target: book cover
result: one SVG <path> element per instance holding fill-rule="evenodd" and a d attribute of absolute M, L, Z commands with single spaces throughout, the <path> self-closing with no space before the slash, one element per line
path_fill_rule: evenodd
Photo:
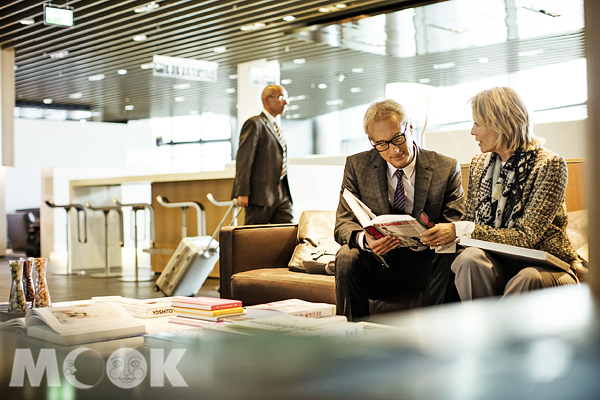
<path fill-rule="evenodd" d="M 458 244 L 467 247 L 477 247 L 484 250 L 492 252 L 499 257 L 520 263 L 534 265 L 545 265 L 557 267 L 566 271 L 570 270 L 570 265 L 553 255 L 544 251 L 497 243 L 470 238 L 460 237 Z"/>
<path fill-rule="evenodd" d="M 179 307 L 199 309 L 200 310 L 208 310 L 208 311 L 232 308 L 242 307 L 242 302 L 238 300 L 224 299 L 219 298 L 203 297 L 189 297 L 191 298 L 183 297 L 178 297 L 171 300 L 171 305 Z"/>
<path fill-rule="evenodd" d="M 27 311 L 25 323 L 28 336 L 34 337 L 54 343 L 68 346 L 91 342 L 102 341 L 146 334 L 145 325 L 135 318 L 120 305 L 113 303 L 93 303 L 54 307 L 36 308 Z"/>
<path fill-rule="evenodd" d="M 250 306 L 246 306 L 246 314 L 247 318 L 262 318 L 285 314 L 290 315 L 313 318 L 318 318 L 336 315 L 336 307 L 334 304 L 320 303 L 315 303 L 297 299 L 290 299 L 286 300 Z"/>
<path fill-rule="evenodd" d="M 125 298 L 121 298 L 117 303 L 121 306 L 135 317 L 138 318 L 155 318 L 175 315 L 175 311 L 171 304 L 168 300 L 160 299 L 146 299 L 142 300 Z"/>
<path fill-rule="evenodd" d="M 400 246 L 405 247 L 414 247 L 423 246 L 419 239 L 420 233 L 434 226 L 425 213 L 421 212 L 417 219 L 407 214 L 388 214 L 376 216 L 366 205 L 345 187 L 342 196 L 353 212 L 359 222 L 365 230 L 374 237 L 378 239 L 388 235 L 396 236 L 401 242 Z"/>
<path fill-rule="evenodd" d="M 210 311 L 179 307 L 175 306 L 174 309 L 177 315 L 186 316 L 190 316 L 190 315 L 194 316 L 215 317 L 219 316 L 239 314 L 245 312 L 243 307 L 230 308 L 218 310 Z"/>

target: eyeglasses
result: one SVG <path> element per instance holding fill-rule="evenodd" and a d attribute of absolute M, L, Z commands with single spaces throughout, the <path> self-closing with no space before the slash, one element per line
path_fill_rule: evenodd
<path fill-rule="evenodd" d="M 291 100 L 287 97 L 283 95 L 277 95 L 279 96 L 273 95 L 269 95 L 269 97 L 274 98 L 276 98 L 281 101 L 286 101 L 288 104 L 290 101 Z"/>
<path fill-rule="evenodd" d="M 374 143 L 369 139 L 373 147 L 379 152 L 383 152 L 389 149 L 390 143 L 398 147 L 402 145 L 406 142 L 406 137 L 405 135 L 408 127 L 408 123 L 406 123 L 403 133 L 399 133 L 393 136 L 391 140 L 387 141 L 382 141 Z"/>

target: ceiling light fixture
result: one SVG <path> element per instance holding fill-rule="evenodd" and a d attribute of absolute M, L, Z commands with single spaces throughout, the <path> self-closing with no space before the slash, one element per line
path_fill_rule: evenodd
<path fill-rule="evenodd" d="M 339 74 L 338 77 L 338 82 L 340 82 L 340 83 L 344 81 L 346 76 L 343 74 Z"/>
<path fill-rule="evenodd" d="M 359 93 L 363 90 L 359 87 L 353 87 L 355 88 L 351 88 L 350 91 L 352 93 Z"/>
<path fill-rule="evenodd" d="M 227 49 L 226 48 L 225 46 L 221 46 L 213 48 L 213 52 L 218 53 L 225 53 Z"/>
<path fill-rule="evenodd" d="M 301 107 L 299 105 L 295 104 L 291 105 L 288 105 L 287 108 L 289 110 L 297 110 Z"/>
<path fill-rule="evenodd" d="M 88 77 L 88 80 L 91 81 L 100 81 L 106 78 L 104 74 L 96 74 L 98 75 L 93 75 Z"/>
<path fill-rule="evenodd" d="M 139 35 L 137 35 L 132 38 L 135 41 L 140 42 L 138 41 L 143 41 L 147 40 L 147 36 L 143 34 Z"/>
<path fill-rule="evenodd" d="M 330 9 L 326 7 L 322 7 L 317 11 L 324 13 L 329 12 L 330 10 Z"/>
<path fill-rule="evenodd" d="M 298 65 L 306 63 L 306 59 L 304 58 L 300 58 L 298 59 L 294 59 L 293 62 L 294 64 L 298 64 Z"/>
<path fill-rule="evenodd" d="M 353 68 L 352 71 L 354 73 L 362 73 L 364 72 L 364 68 L 360 67 L 356 68 Z"/>
<path fill-rule="evenodd" d="M 544 50 L 542 49 L 535 49 L 537 50 L 532 50 L 528 51 L 520 52 L 518 54 L 519 57 L 527 57 L 536 56 L 542 54 L 543 54 Z"/>
<path fill-rule="evenodd" d="M 485 57 L 481 57 L 480 59 L 479 57 L 479 62 L 482 63 L 487 63 L 489 62 L 489 58 Z"/>
<path fill-rule="evenodd" d="M 444 70 L 442 69 L 447 69 L 455 67 L 457 65 L 453 62 L 447 62 L 449 63 L 435 64 L 434 63 L 433 68 L 437 70 L 439 69 Z"/>
<path fill-rule="evenodd" d="M 236 74 L 231 74 L 230 76 L 229 74 L 229 79 L 234 80 L 238 78 L 238 75 Z"/>
<path fill-rule="evenodd" d="M 293 113 L 292 118 L 296 119 L 300 118 L 300 114 L 294 114 Z"/>
<path fill-rule="evenodd" d="M 289 15 L 282 18 L 285 21 L 290 22 L 295 20 L 297 18 L 291 15 Z"/>
<path fill-rule="evenodd" d="M 305 100 L 306 98 L 306 96 L 304 95 L 299 95 L 297 96 L 293 96 L 289 98 L 291 102 L 292 101 Z"/>
<path fill-rule="evenodd" d="M 20 20 L 19 23 L 29 26 L 29 25 L 33 25 L 35 22 L 33 18 L 27 18 Z"/>
<path fill-rule="evenodd" d="M 69 55 L 69 51 L 65 50 L 64 51 L 60 51 L 49 53 L 44 53 L 44 56 L 47 56 L 53 59 L 58 59 L 63 58 Z"/>
<path fill-rule="evenodd" d="M 142 64 L 141 67 L 143 69 L 150 69 L 154 68 L 154 63 L 148 63 L 146 64 Z"/>
<path fill-rule="evenodd" d="M 335 100 L 331 100 L 326 102 L 327 105 L 331 106 L 338 105 L 342 105 L 344 103 L 343 99 L 337 99 Z"/>
<path fill-rule="evenodd" d="M 323 83 L 322 83 L 318 85 L 318 88 L 321 89 L 325 89 L 327 88 L 327 84 Z"/>
<path fill-rule="evenodd" d="M 236 93 L 236 89 L 234 88 L 226 88 L 225 91 L 226 93 L 231 94 Z"/>
<path fill-rule="evenodd" d="M 292 79 L 282 79 L 281 82 L 282 85 L 287 85 L 292 83 L 293 82 Z"/>
<path fill-rule="evenodd" d="M 71 99 L 79 99 L 83 97 L 83 93 L 81 92 L 77 92 L 75 93 L 69 94 L 68 98 L 69 97 Z"/>
<path fill-rule="evenodd" d="M 423 84 L 427 84 L 431 82 L 431 79 L 429 78 L 423 78 L 419 79 L 419 82 Z"/>
<path fill-rule="evenodd" d="M 130 111 L 134 110 L 135 106 L 134 108 L 134 105 L 125 105 L 124 108 L 125 110 Z"/>
<path fill-rule="evenodd" d="M 176 96 L 178 97 L 175 97 L 174 101 L 177 102 L 183 102 L 185 101 L 185 97 L 181 96 Z"/>
<path fill-rule="evenodd" d="M 52 104 L 53 100 L 54 99 L 48 98 L 47 99 L 43 99 L 43 103 L 46 104 Z"/>
<path fill-rule="evenodd" d="M 187 89 L 191 87 L 191 84 L 187 83 L 183 83 L 185 84 L 176 84 L 172 87 L 175 89 L 179 89 L 177 90 L 183 89 Z"/>
<path fill-rule="evenodd" d="M 264 23 L 260 23 L 260 22 L 258 23 L 241 26 L 243 27 L 239 28 L 243 31 L 249 31 L 256 30 L 262 28 L 266 26 Z"/>
<path fill-rule="evenodd" d="M 155 2 L 151 2 L 151 3 L 145 5 L 134 10 L 135 13 L 139 13 L 150 12 L 155 10 L 161 6 Z"/>
<path fill-rule="evenodd" d="M 347 7 L 347 5 L 343 3 L 339 3 L 338 5 L 337 3 L 335 7 L 339 9 L 342 9 Z"/>
<path fill-rule="evenodd" d="M 127 74 L 128 71 L 125 69 L 120 69 L 116 72 L 120 75 L 124 75 Z"/>

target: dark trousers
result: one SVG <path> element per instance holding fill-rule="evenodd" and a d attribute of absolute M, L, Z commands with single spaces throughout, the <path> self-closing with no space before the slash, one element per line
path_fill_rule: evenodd
<path fill-rule="evenodd" d="M 388 295 L 405 290 L 415 291 L 424 291 L 422 305 L 427 306 L 446 303 L 459 300 L 454 284 L 454 275 L 449 267 L 456 255 L 437 253 L 429 249 L 419 252 L 406 248 L 401 248 L 391 251 L 384 257 L 385 263 L 374 253 L 343 245 L 336 255 L 336 280 L 335 284 L 338 313 L 344 315 L 350 320 L 366 319 L 370 315 L 369 306 L 369 299 L 380 299 Z"/>
<path fill-rule="evenodd" d="M 292 205 L 291 197 L 288 189 L 287 176 L 286 176 L 279 182 L 278 191 L 274 204 L 271 206 L 261 206 L 249 204 L 245 209 L 244 225 L 274 224 L 287 223 L 291 223 L 293 218 Z"/>

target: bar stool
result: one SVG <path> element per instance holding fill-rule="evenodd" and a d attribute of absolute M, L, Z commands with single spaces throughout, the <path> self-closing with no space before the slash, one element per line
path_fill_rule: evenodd
<path fill-rule="evenodd" d="M 105 273 L 100 273 L 90 274 L 91 277 L 96 278 L 103 278 L 120 277 L 123 275 L 120 273 L 112 273 L 110 270 L 109 237 L 108 228 L 108 216 L 109 212 L 113 210 L 117 212 L 119 216 L 120 228 L 120 246 L 123 247 L 124 245 L 123 222 L 123 216 L 121 208 L 117 206 L 111 206 L 95 207 L 91 206 L 89 202 L 85 202 L 85 207 L 91 210 L 96 211 L 102 211 L 104 214 L 105 236 L 105 260 L 106 258 Z"/>
<path fill-rule="evenodd" d="M 150 247 L 154 248 L 155 235 L 154 218 L 154 209 L 152 205 L 144 203 L 122 204 L 116 198 L 112 198 L 113 203 L 120 208 L 125 207 L 132 207 L 133 218 L 134 222 L 134 236 L 133 234 L 135 253 L 135 277 L 127 277 L 123 276 L 118 280 L 126 282 L 142 282 L 151 281 L 152 279 L 151 275 L 145 275 L 142 277 L 139 276 L 138 245 L 137 212 L 148 209 L 150 213 Z"/>
<path fill-rule="evenodd" d="M 67 252 L 66 271 L 56 271 L 52 274 L 59 275 L 76 275 L 85 273 L 85 271 L 77 272 L 72 272 L 72 264 L 70 248 L 71 235 L 70 220 L 70 209 L 73 208 L 77 210 L 77 225 L 78 239 L 79 243 L 87 243 L 87 216 L 83 205 L 77 204 L 57 205 L 50 199 L 45 201 L 46 205 L 52 208 L 63 208 L 66 212 L 66 246 Z M 83 242 L 81 237 L 80 218 L 80 212 L 83 213 L 84 221 L 84 237 Z"/>
<path fill-rule="evenodd" d="M 192 201 L 178 202 L 170 202 L 165 196 L 158 195 L 156 198 L 157 202 L 164 207 L 169 208 L 174 208 L 178 207 L 181 209 L 182 213 L 183 220 L 182 225 L 182 238 L 188 237 L 187 235 L 186 216 L 186 212 L 189 207 L 195 208 L 197 212 L 197 226 L 198 232 L 197 236 L 206 236 L 206 224 L 205 211 L 203 205 L 200 203 Z"/>

